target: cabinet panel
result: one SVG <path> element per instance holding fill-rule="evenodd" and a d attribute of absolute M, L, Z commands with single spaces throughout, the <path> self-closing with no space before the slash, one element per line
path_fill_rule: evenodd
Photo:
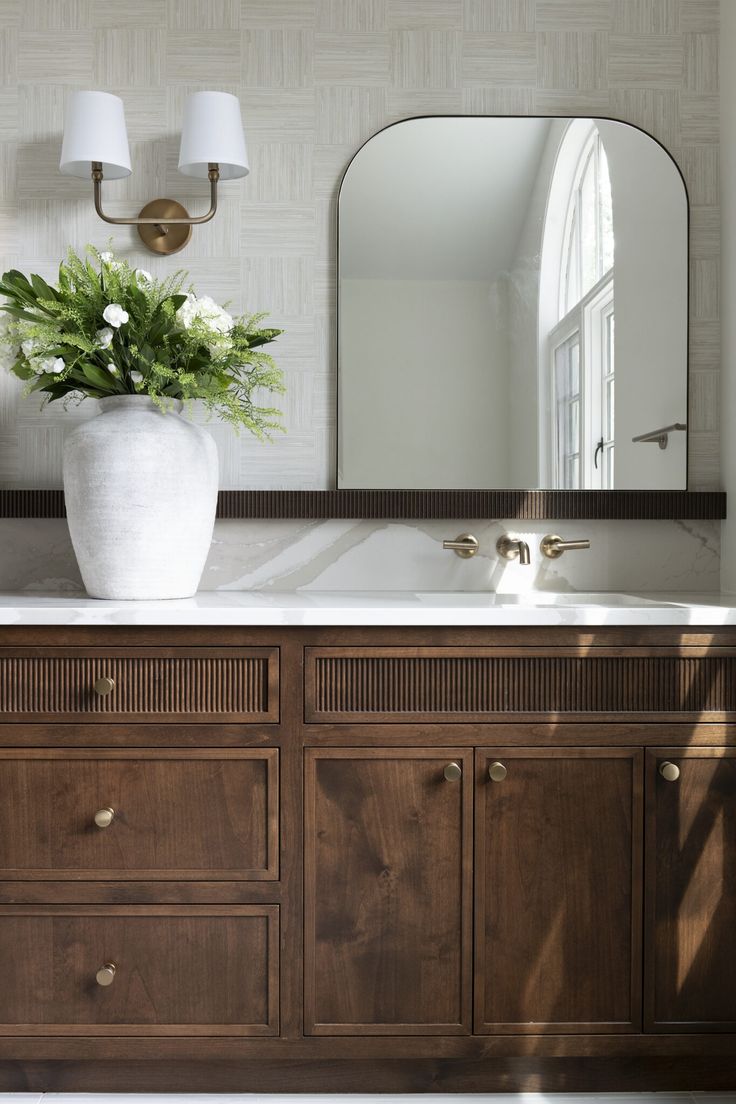
<path fill-rule="evenodd" d="M 278 878 L 278 753 L 277 749 L 150 751 L 60 751 L 50 750 L 0 751 L 0 879 L 86 880 L 187 879 L 272 880 Z M 102 814 L 102 827 L 94 820 Z"/>
<path fill-rule="evenodd" d="M 472 838 L 472 751 L 435 749 L 334 749 L 313 749 L 306 752 L 305 838 L 305 1030 L 311 1034 L 463 1034 L 470 1030 Z"/>
<path fill-rule="evenodd" d="M 540 647 L 532 630 L 528 644 L 520 646 L 448 646 L 318 646 L 305 648 L 305 721 L 322 724 L 346 722 L 353 724 L 500 720 L 557 716 L 654 719 L 666 716 L 716 719 L 732 716 L 736 710 L 736 649 L 723 647 L 611 647 L 596 643 L 593 647 L 571 643 Z"/>
<path fill-rule="evenodd" d="M 609 1033 L 636 1030 L 640 1021 L 641 752 L 627 749 L 484 749 L 477 751 L 476 928 L 475 1028 L 478 1033 Z M 488 774 L 494 764 L 495 782 Z"/>
<path fill-rule="evenodd" d="M 0 715 L 3 721 L 63 721 L 98 720 L 138 722 L 167 720 L 188 722 L 209 720 L 257 723 L 277 722 L 279 718 L 279 652 L 277 647 L 215 648 L 78 648 L 74 647 L 4 648 L 0 648 Z"/>
<path fill-rule="evenodd" d="M 732 749 L 689 749 L 665 749 L 647 754 L 648 853 L 652 858 L 647 869 L 647 1027 L 667 1031 L 736 1031 L 736 958 L 732 950 L 736 925 L 736 751 Z M 666 762 L 675 768 L 660 770 Z"/>
<path fill-rule="evenodd" d="M 0 974 L 3 989 L 0 1035 L 213 1035 L 260 1036 L 278 1034 L 278 906 L 269 905 L 227 906 L 100 906 L 0 906 Z"/>

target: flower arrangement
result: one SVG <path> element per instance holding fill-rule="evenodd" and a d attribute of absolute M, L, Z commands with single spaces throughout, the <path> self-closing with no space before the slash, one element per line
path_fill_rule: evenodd
<path fill-rule="evenodd" d="M 53 287 L 35 273 L 29 278 L 14 269 L 3 274 L 0 291 L 7 301 L 0 304 L 0 364 L 26 382 L 28 392 L 42 392 L 50 401 L 134 394 L 148 395 L 163 409 L 169 400 L 201 400 L 208 409 L 238 428 L 243 426 L 261 438 L 282 427 L 279 410 L 255 403 L 259 392 L 284 393 L 282 373 L 263 348 L 283 331 L 259 328 L 264 315 L 233 317 L 209 296 L 198 297 L 185 283 L 188 275 L 181 270 L 163 280 L 88 245 L 84 259 L 70 249 L 66 261 L 60 264 L 58 284 Z"/>

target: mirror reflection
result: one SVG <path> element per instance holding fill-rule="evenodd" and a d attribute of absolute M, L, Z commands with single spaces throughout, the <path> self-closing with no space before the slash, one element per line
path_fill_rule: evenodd
<path fill-rule="evenodd" d="M 348 488 L 682 489 L 686 487 L 688 202 L 681 176 L 667 152 L 645 133 L 618 121 L 586 119 L 435 117 L 401 122 L 377 134 L 355 155 L 342 184 L 339 206 L 339 379 L 338 486 Z"/>

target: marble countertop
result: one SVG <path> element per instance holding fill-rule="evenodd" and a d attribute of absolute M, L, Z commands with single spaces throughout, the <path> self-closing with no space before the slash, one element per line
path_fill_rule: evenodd
<path fill-rule="evenodd" d="M 736 596 L 713 594 L 675 594 L 567 593 L 534 592 L 520 595 L 474 592 L 329 592 L 220 591 L 202 592 L 190 599 L 151 602 L 105 601 L 47 593 L 0 594 L 0 625 L 35 625 L 324 626 L 517 626 L 569 625 L 700 626 L 736 625 Z"/>

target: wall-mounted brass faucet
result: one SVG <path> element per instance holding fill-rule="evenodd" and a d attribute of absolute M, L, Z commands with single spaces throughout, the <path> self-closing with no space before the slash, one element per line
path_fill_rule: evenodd
<path fill-rule="evenodd" d="M 528 565 L 531 563 L 530 550 L 527 542 L 523 540 L 506 536 L 501 536 L 496 543 L 496 550 L 500 557 L 508 560 L 512 560 L 518 557 L 520 565 Z"/>

